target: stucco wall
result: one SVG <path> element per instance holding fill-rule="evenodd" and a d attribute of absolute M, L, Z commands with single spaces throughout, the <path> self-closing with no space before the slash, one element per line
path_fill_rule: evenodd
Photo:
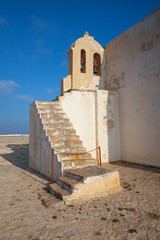
<path fill-rule="evenodd" d="M 101 63 L 99 64 L 102 64 L 104 50 L 98 42 L 94 40 L 94 38 L 88 35 L 84 34 L 84 36 L 83 37 L 78 39 L 71 47 L 72 51 L 72 76 L 71 74 L 72 82 L 72 89 L 91 90 L 95 90 L 95 87 L 97 83 L 96 78 L 94 78 L 93 69 L 93 57 L 95 53 L 98 53 L 100 55 Z M 81 50 L 84 49 L 86 53 L 86 73 L 81 73 L 80 68 Z"/>
<path fill-rule="evenodd" d="M 64 96 L 59 97 L 60 104 L 62 105 L 64 111 L 67 115 L 72 123 L 74 128 L 88 151 L 93 149 L 97 147 L 97 146 L 101 146 L 102 162 L 116 161 L 120 159 L 119 134 L 119 128 L 118 105 L 117 96 L 116 92 L 114 92 L 103 90 L 99 90 L 95 91 L 72 91 L 64 94 Z M 96 151 L 91 153 L 93 158 L 96 158 Z"/>
<path fill-rule="evenodd" d="M 50 179 L 51 177 L 52 156 L 52 151 L 48 136 L 46 136 L 46 133 L 43 127 L 42 120 L 40 117 L 40 115 L 36 106 L 36 102 L 35 102 L 30 105 L 30 125 L 29 146 L 29 166 L 33 169 L 39 172 L 45 176 Z M 54 158 L 53 177 L 55 181 L 59 175 L 63 174 L 61 172 L 61 166 L 57 159 L 57 155 L 54 155 Z"/>
<path fill-rule="evenodd" d="M 120 160 L 120 148 L 119 129 L 119 125 L 118 104 L 118 98 L 117 93 L 113 91 L 100 90 L 96 92 L 97 96 L 97 122 L 98 130 L 97 128 L 98 134 L 98 145 L 101 146 L 101 151 L 102 161 L 105 162 L 111 162 L 115 161 Z"/>
<path fill-rule="evenodd" d="M 62 96 L 64 92 L 71 89 L 71 75 L 66 76 L 68 77 L 62 79 L 61 82 L 61 96 Z"/>
<path fill-rule="evenodd" d="M 67 115 L 69 117 L 70 121 L 73 125 L 73 127 L 76 131 L 77 135 L 79 135 L 81 140 L 83 141 L 84 146 L 87 150 L 91 150 L 95 148 L 96 147 L 95 118 L 95 92 L 91 92 L 87 91 L 86 92 L 76 91 L 70 91 L 72 92 L 64 93 L 64 96 L 60 97 L 59 96 L 59 101 L 64 111 Z M 93 152 L 91 157 L 96 157 L 95 152 Z"/>
<path fill-rule="evenodd" d="M 105 64 L 103 76 L 103 80 L 106 81 L 106 89 L 118 91 L 119 106 L 120 128 L 121 159 L 127 161 L 156 166 L 160 166 L 160 8 L 155 11 L 122 34 L 105 46 Z"/>

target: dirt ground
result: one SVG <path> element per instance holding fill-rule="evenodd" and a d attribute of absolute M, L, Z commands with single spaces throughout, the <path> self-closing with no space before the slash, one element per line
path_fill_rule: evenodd
<path fill-rule="evenodd" d="M 119 170 L 122 191 L 105 197 L 93 199 L 86 202 L 67 206 L 63 204 L 57 205 L 52 205 L 46 208 L 38 198 L 38 194 L 45 186 L 48 180 L 37 174 L 29 168 L 29 161 L 28 157 L 29 149 L 29 136 L 0 136 L 0 240 L 41 240 L 64 239 L 75 240 L 79 239 L 86 240 L 90 239 L 113 240 L 132 240 L 136 239 L 143 240 L 160 240 L 160 173 L 158 169 L 149 167 L 143 167 L 135 165 L 127 164 L 120 162 L 116 164 L 106 164 L 105 167 Z"/>

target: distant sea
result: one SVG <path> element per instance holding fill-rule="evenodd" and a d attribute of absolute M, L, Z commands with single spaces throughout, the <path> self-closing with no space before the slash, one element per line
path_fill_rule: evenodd
<path fill-rule="evenodd" d="M 8 121 L 1 120 L 0 123 L 0 135 L 16 134 L 29 134 L 29 122 L 27 121 L 20 121 L 14 122 L 16 121 L 12 122 L 10 119 L 10 122 Z"/>
<path fill-rule="evenodd" d="M 0 138 L 2 136 L 29 136 L 29 134 L 0 134 Z"/>

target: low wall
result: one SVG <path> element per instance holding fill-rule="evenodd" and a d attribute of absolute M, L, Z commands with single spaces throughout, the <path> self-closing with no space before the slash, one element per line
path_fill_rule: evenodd
<path fill-rule="evenodd" d="M 40 117 L 40 115 L 36 106 L 36 102 L 35 102 L 30 105 L 30 125 L 29 146 L 29 166 L 33 169 L 39 172 L 46 177 L 50 179 L 51 177 L 52 157 L 52 151 L 51 144 L 49 141 L 48 135 L 47 137 L 45 131 L 43 128 L 42 120 Z M 54 164 L 53 171 L 54 169 L 53 176 L 54 180 L 56 180 L 58 176 L 62 175 L 61 172 L 61 164 L 57 159 L 57 155 L 54 155 Z"/>

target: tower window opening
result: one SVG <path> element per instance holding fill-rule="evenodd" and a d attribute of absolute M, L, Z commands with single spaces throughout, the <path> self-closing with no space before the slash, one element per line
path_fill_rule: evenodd
<path fill-rule="evenodd" d="M 81 73 L 86 73 L 86 53 L 84 49 L 82 49 L 81 52 L 80 66 L 80 69 Z"/>
<path fill-rule="evenodd" d="M 101 58 L 99 54 L 97 53 L 95 53 L 93 57 L 93 74 L 96 75 L 100 76 L 101 70 Z"/>

